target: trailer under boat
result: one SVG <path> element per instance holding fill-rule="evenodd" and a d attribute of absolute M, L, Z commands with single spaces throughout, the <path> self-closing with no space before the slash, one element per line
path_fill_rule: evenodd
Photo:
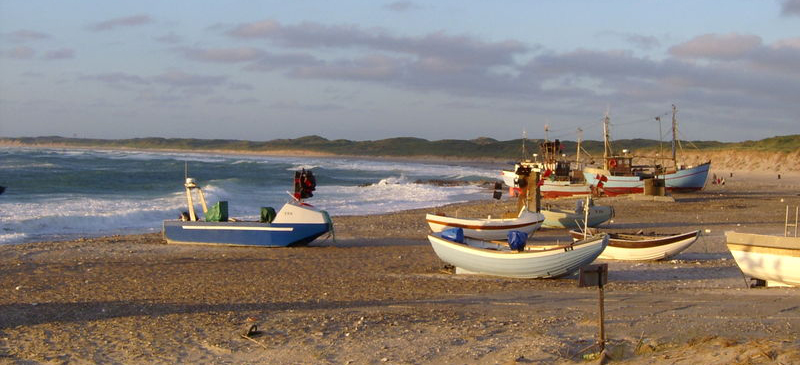
<path fill-rule="evenodd" d="M 605 259 L 636 261 L 641 261 L 662 260 L 672 257 L 685 250 L 695 242 L 700 234 L 699 230 L 678 234 L 660 234 L 622 233 L 606 233 L 610 236 L 608 246 L 599 257 Z M 573 230 L 569 232 L 574 240 L 579 240 L 584 239 L 584 232 Z M 597 230 L 589 229 L 587 234 L 591 235 L 599 233 Z"/>
<path fill-rule="evenodd" d="M 163 236 L 168 244 L 196 244 L 238 246 L 283 247 L 306 245 L 324 234 L 332 231 L 332 222 L 327 212 L 318 209 L 297 198 L 287 203 L 276 213 L 270 208 L 262 208 L 262 219 L 258 221 L 245 221 L 227 218 L 227 204 L 217 204 L 209 211 L 202 191 L 193 178 L 187 178 L 185 185 L 189 211 L 182 215 L 182 219 L 168 220 L 163 221 Z M 197 190 L 206 220 L 198 219 L 195 212 L 192 195 Z"/>

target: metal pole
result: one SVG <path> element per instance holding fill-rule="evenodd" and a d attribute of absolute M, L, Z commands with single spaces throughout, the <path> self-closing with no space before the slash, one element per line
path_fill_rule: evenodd
<path fill-rule="evenodd" d="M 600 349 L 601 354 L 605 349 L 605 342 L 604 319 L 604 291 L 603 284 L 601 279 L 602 275 L 598 272 L 599 299 L 599 319 L 600 337 L 599 341 Z"/>

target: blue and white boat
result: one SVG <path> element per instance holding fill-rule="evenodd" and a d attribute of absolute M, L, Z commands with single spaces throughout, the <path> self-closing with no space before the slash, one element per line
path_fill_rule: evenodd
<path fill-rule="evenodd" d="M 208 221 L 209 213 L 202 190 L 197 185 L 194 179 L 187 177 L 185 185 L 189 211 L 180 219 L 163 221 L 163 238 L 170 244 L 199 244 L 241 246 L 282 247 L 306 245 L 324 234 L 332 231 L 332 222 L 326 211 L 320 210 L 297 199 L 287 203 L 275 214 L 274 219 L 262 219 L 262 221 L 243 221 L 227 218 L 227 211 L 221 214 L 209 214 L 217 217 L 216 221 Z M 195 212 L 192 196 L 194 189 L 198 192 L 203 211 L 206 215 L 207 220 L 199 220 Z"/>
<path fill-rule="evenodd" d="M 427 235 L 434 251 L 441 260 L 456 267 L 456 273 L 489 275 L 516 278 L 555 278 L 571 274 L 583 266 L 592 262 L 601 254 L 608 244 L 608 234 L 602 234 L 591 236 L 586 239 L 575 242 L 557 243 L 546 245 L 540 243 L 523 245 L 522 249 L 512 249 L 508 242 L 479 240 L 463 237 L 463 232 L 458 238 L 446 237 L 445 232 Z"/>

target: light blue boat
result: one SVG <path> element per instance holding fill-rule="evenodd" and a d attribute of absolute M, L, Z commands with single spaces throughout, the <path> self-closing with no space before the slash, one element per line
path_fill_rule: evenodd
<path fill-rule="evenodd" d="M 457 272 L 517 278 L 554 278 L 571 274 L 580 268 L 592 262 L 603 252 L 608 242 L 608 234 L 602 234 L 572 243 L 568 242 L 561 244 L 527 246 L 521 251 L 512 250 L 504 241 L 486 241 L 474 239 L 464 238 L 462 243 L 443 238 L 441 233 L 435 233 L 427 236 L 438 257 L 443 261 L 456 267 Z"/>
<path fill-rule="evenodd" d="M 584 168 L 583 173 L 587 183 L 593 186 L 598 186 L 599 180 L 603 176 L 608 180 L 603 182 L 602 188 L 605 194 L 611 196 L 622 194 L 644 193 L 644 179 L 655 177 L 652 175 L 636 174 L 628 175 L 615 175 L 607 169 L 593 168 Z M 665 190 L 669 192 L 685 192 L 701 190 L 705 185 L 710 167 L 711 162 L 707 162 L 700 165 L 658 175 L 658 177 L 664 179 L 665 186 Z"/>

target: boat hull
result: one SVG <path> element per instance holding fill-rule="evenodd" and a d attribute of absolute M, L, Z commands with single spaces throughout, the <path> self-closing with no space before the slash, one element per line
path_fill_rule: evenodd
<path fill-rule="evenodd" d="M 473 238 L 488 240 L 496 240 L 507 239 L 509 231 L 522 231 L 529 235 L 541 227 L 544 217 L 542 214 L 525 210 L 517 218 L 505 219 L 471 219 L 455 218 L 432 214 L 426 214 L 426 220 L 433 232 L 440 232 L 446 229 L 453 228 L 462 228 L 465 236 Z"/>
<path fill-rule="evenodd" d="M 607 170 L 595 168 L 586 168 L 582 171 L 588 185 L 597 186 L 599 181 L 597 176 L 604 176 L 608 179 L 603 184 L 603 192 L 607 195 L 612 196 L 622 194 L 635 194 L 644 192 L 644 180 L 639 176 L 612 176 Z M 665 184 L 666 191 L 675 192 L 684 192 L 701 190 L 705 185 L 710 167 L 710 162 L 709 162 L 690 168 L 681 170 L 663 175 Z"/>
<path fill-rule="evenodd" d="M 543 199 L 553 199 L 565 197 L 573 197 L 588 196 L 592 195 L 591 186 L 588 184 L 576 184 L 565 181 L 552 181 L 548 179 L 545 179 L 540 187 L 540 193 Z M 506 185 L 512 188 L 518 187 L 514 180 L 518 177 L 514 171 L 507 170 L 503 170 L 501 174 L 503 180 Z"/>
<path fill-rule="evenodd" d="M 578 213 L 574 210 L 558 209 L 544 209 L 540 211 L 545 217 L 542 227 L 549 228 L 562 228 L 577 229 L 583 227 L 583 223 L 585 216 L 582 212 Z M 589 206 L 588 227 L 595 227 L 609 220 L 614 217 L 614 212 L 613 207 L 607 206 Z"/>
<path fill-rule="evenodd" d="M 306 245 L 322 235 L 330 231 L 332 224 L 327 214 L 311 207 L 287 203 L 277 214 L 275 220 L 271 223 L 250 222 L 242 221 L 215 222 L 195 221 L 167 220 L 163 221 L 163 238 L 170 244 L 196 244 L 242 246 L 282 247 Z"/>
<path fill-rule="evenodd" d="M 696 230 L 691 232 L 675 235 L 662 235 L 656 236 L 609 234 L 609 242 L 607 247 L 599 257 L 605 259 L 636 261 L 642 261 L 663 260 L 674 256 L 683 251 L 693 244 L 697 239 L 700 231 Z M 575 241 L 583 238 L 583 233 L 574 230 L 569 232 Z"/>
<path fill-rule="evenodd" d="M 753 278 L 769 281 L 773 281 L 792 286 L 800 286 L 800 238 L 741 233 L 729 231 L 725 233 L 727 246 L 739 267 L 744 274 Z"/>
<path fill-rule="evenodd" d="M 434 251 L 441 260 L 456 267 L 467 271 L 471 273 L 516 278 L 553 278 L 571 274 L 579 269 L 595 260 L 607 245 L 608 239 L 606 235 L 595 236 L 583 241 L 575 242 L 571 245 L 559 246 L 545 249 L 525 251 L 521 252 L 474 247 L 470 245 L 491 244 L 484 241 L 474 242 L 467 240 L 467 245 L 447 240 L 434 234 L 427 236 Z"/>

